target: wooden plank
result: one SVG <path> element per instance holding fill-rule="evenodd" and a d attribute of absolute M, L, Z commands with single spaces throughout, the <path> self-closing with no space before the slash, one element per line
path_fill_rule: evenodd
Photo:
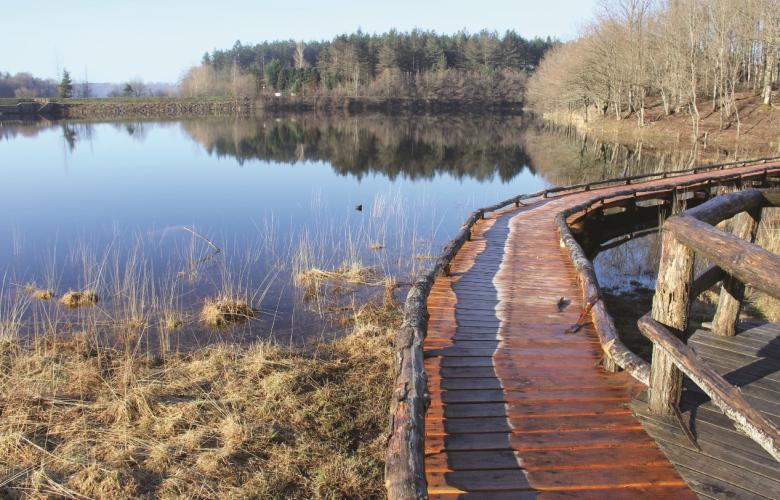
<path fill-rule="evenodd" d="M 619 487 L 607 489 L 574 490 L 564 491 L 545 491 L 540 493 L 536 500 L 555 500 L 575 498 L 579 500 L 601 500 L 605 499 L 616 500 L 673 499 L 688 498 L 690 495 L 690 489 L 686 486 L 654 486 L 645 487 Z"/>
<path fill-rule="evenodd" d="M 432 376 L 439 375 L 444 378 L 452 379 L 457 378 L 472 378 L 479 377 L 496 379 L 498 367 L 494 365 L 473 367 L 444 367 L 431 363 L 427 366 L 432 369 L 429 372 Z M 511 365 L 501 367 L 502 378 L 517 380 L 548 379 L 553 376 L 561 374 L 558 367 L 545 368 L 541 367 L 533 367 L 531 368 Z M 574 377 L 582 376 L 601 375 L 599 372 L 594 371 L 592 366 L 585 366 L 580 368 L 576 367 L 569 367 L 567 374 Z M 434 372 L 433 368 L 437 368 Z"/>
<path fill-rule="evenodd" d="M 714 477 L 707 475 L 680 465 L 676 468 L 686 480 L 687 484 L 699 495 L 707 498 L 720 499 L 765 498 L 773 498 L 772 496 L 756 495 L 749 491 L 745 490 Z"/>
<path fill-rule="evenodd" d="M 753 358 L 710 347 L 702 344 L 697 344 L 695 352 L 700 355 L 703 359 L 712 360 L 725 366 L 733 366 L 735 370 L 774 382 L 780 383 L 780 373 L 775 371 L 776 364 L 775 360 L 763 361 Z"/>
<path fill-rule="evenodd" d="M 588 449 L 531 451 L 521 454 L 512 450 L 484 451 L 451 451 L 430 454 L 425 461 L 429 470 L 441 471 L 456 470 L 479 470 L 515 468 L 517 464 L 527 471 L 554 471 L 608 469 L 624 463 L 636 466 L 657 466 L 670 463 L 660 450 L 651 446 L 627 446 L 623 447 L 593 448 Z"/>
<path fill-rule="evenodd" d="M 595 356 L 591 345 L 570 346 L 559 343 L 554 343 L 539 347 L 528 346 L 524 347 L 507 347 L 497 344 L 493 347 L 463 346 L 457 344 L 445 348 L 428 350 L 429 355 L 451 357 L 486 357 L 501 358 L 530 357 L 539 359 L 556 358 L 561 357 L 569 359 L 580 358 L 586 358 L 592 363 Z"/>
<path fill-rule="evenodd" d="M 726 337 L 716 336 L 705 330 L 699 330 L 689 338 L 688 343 L 694 346 L 698 344 L 708 345 L 740 353 L 747 354 L 758 357 L 766 357 L 780 355 L 780 334 L 776 335 L 772 339 L 759 338 L 749 335 L 749 332 L 742 332 L 738 335 L 734 337 Z"/>
<path fill-rule="evenodd" d="M 776 458 L 780 460 L 780 430 L 763 415 L 762 411 L 773 413 L 780 412 L 780 405 L 749 397 L 728 383 L 701 359 L 691 348 L 684 344 L 663 325 L 646 315 L 639 320 L 638 325 L 643 334 L 652 341 L 655 349 L 662 349 L 680 370 L 707 393 L 712 400 L 723 412 L 736 421 L 745 432 Z M 652 386 L 648 405 L 654 411 L 658 411 L 653 401 Z"/>
<path fill-rule="evenodd" d="M 624 414 L 630 413 L 627 400 L 621 404 L 617 404 L 613 401 L 600 401 L 578 401 L 538 402 L 482 403 L 450 403 L 446 405 L 433 404 L 426 413 L 433 418 L 443 415 L 447 417 L 477 417 L 500 416 L 506 415 L 511 417 L 534 416 L 578 416 Z"/>
<path fill-rule="evenodd" d="M 725 379 L 730 383 L 740 388 L 741 391 L 749 401 L 756 400 L 761 400 L 775 407 L 780 411 L 780 406 L 778 406 L 776 402 L 780 401 L 780 393 L 777 392 L 770 389 L 763 388 L 755 384 L 751 383 L 741 385 L 739 384 L 734 384 L 731 380 Z M 706 393 L 694 383 L 687 379 L 684 383 L 685 389 L 694 393 L 698 393 L 702 395 L 706 395 Z M 775 389 L 780 388 L 775 385 Z M 774 413 L 770 410 L 767 410 L 771 413 Z"/>
<path fill-rule="evenodd" d="M 601 448 L 625 446 L 628 441 L 639 447 L 656 447 L 654 443 L 640 427 L 636 429 L 619 429 L 607 431 L 600 431 L 580 430 L 568 432 L 553 432 L 541 434 L 532 433 L 524 434 L 507 434 L 487 433 L 459 434 L 447 436 L 429 436 L 426 440 L 426 449 L 439 450 L 445 448 L 449 450 L 516 450 L 522 453 L 526 451 L 551 450 L 564 450 Z"/>
<path fill-rule="evenodd" d="M 528 490 L 532 489 L 525 472 L 519 468 L 513 469 L 468 471 L 428 472 L 427 477 L 430 491 L 442 491 L 448 487 L 471 492 L 513 490 Z"/>
<path fill-rule="evenodd" d="M 611 379 L 595 374 L 589 373 L 580 377 L 570 377 L 553 379 L 536 376 L 532 378 L 504 378 L 500 380 L 494 377 L 472 378 L 441 378 L 437 376 L 429 377 L 428 381 L 431 391 L 444 390 L 485 389 L 497 389 L 516 390 L 524 388 L 531 390 L 546 390 L 550 388 L 555 388 L 567 390 L 581 388 L 614 387 L 626 388 L 625 380 L 617 379 Z"/>
<path fill-rule="evenodd" d="M 714 405 L 706 406 L 696 406 L 692 408 L 683 400 L 681 406 L 683 417 L 687 422 L 693 419 L 693 423 L 689 424 L 695 436 L 705 436 L 707 441 L 723 448 L 737 451 L 744 457 L 750 460 L 771 464 L 777 462 L 762 448 L 743 433 L 736 430 L 731 420 L 720 412 Z M 654 414 L 647 409 L 646 404 L 636 399 L 631 407 L 642 419 L 643 423 L 651 422 L 656 425 L 663 426 L 672 432 L 677 433 L 679 439 L 688 442 L 687 437 L 683 435 L 678 422 L 671 417 L 663 417 Z"/>
<path fill-rule="evenodd" d="M 639 427 L 638 421 L 629 414 L 618 414 L 614 415 L 595 415 L 571 417 L 567 416 L 555 417 L 534 418 L 522 417 L 508 418 L 504 416 L 500 417 L 427 419 L 426 424 L 426 432 L 430 435 L 436 434 L 481 433 L 501 432 L 505 434 L 510 433 L 529 433 L 562 432 L 586 428 L 595 431 L 614 429 L 635 429 Z"/>
<path fill-rule="evenodd" d="M 707 436 L 700 435 L 697 441 L 702 450 L 698 450 L 680 433 L 667 426 L 654 422 L 645 422 L 649 432 L 656 440 L 661 442 L 664 453 L 676 464 L 680 464 L 706 474 L 718 477 L 743 489 L 749 490 L 758 489 L 757 493 L 764 491 L 780 491 L 780 469 L 776 466 L 777 462 L 772 460 L 761 460 L 752 455 L 745 453 L 738 453 L 732 448 L 710 440 Z"/>
<path fill-rule="evenodd" d="M 566 401 L 570 402 L 589 401 L 626 401 L 631 399 L 623 387 L 598 387 L 593 388 L 565 389 L 557 390 L 550 388 L 543 390 L 530 391 L 526 390 L 502 390 L 488 389 L 480 390 L 474 389 L 441 391 L 436 393 L 432 393 L 432 405 L 439 401 L 446 403 L 500 402 L 555 402 Z"/>
<path fill-rule="evenodd" d="M 746 363 L 753 363 L 762 360 L 767 360 L 771 363 L 780 365 L 777 359 L 774 359 L 764 354 L 759 354 L 755 349 L 748 346 L 734 345 L 725 345 L 707 341 L 698 340 L 690 344 L 695 349 L 710 352 L 724 359 L 731 359 L 740 361 Z"/>

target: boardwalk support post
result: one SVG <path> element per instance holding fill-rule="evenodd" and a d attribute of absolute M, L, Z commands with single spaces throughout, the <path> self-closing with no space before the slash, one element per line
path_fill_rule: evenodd
<path fill-rule="evenodd" d="M 662 234 L 662 246 L 659 270 L 652 310 L 652 318 L 668 327 L 675 333 L 680 334 L 687 328 L 689 313 L 691 285 L 693 280 L 694 254 L 692 250 L 678 241 L 672 233 L 666 230 Z M 654 343 L 650 373 L 649 406 L 654 413 L 666 415 L 673 415 L 681 397 L 683 376 L 667 352 Z"/>
<path fill-rule="evenodd" d="M 722 285 L 716 312 L 712 322 L 712 332 L 717 335 L 726 336 L 734 336 L 736 332 L 736 326 L 744 297 L 745 287 L 743 283 L 729 275 L 724 280 Z M 735 223 L 733 234 L 737 237 L 752 242 L 754 241 L 761 216 L 760 208 L 749 212 L 743 212 L 734 217 Z"/>

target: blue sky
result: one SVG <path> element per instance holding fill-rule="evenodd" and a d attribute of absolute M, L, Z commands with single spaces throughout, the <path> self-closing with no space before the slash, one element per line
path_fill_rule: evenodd
<path fill-rule="evenodd" d="M 228 48 L 238 39 L 245 43 L 277 39 L 328 39 L 337 34 L 361 29 L 365 32 L 382 32 L 394 28 L 404 31 L 417 27 L 448 33 L 464 28 L 473 32 L 485 28 L 501 31 L 514 29 L 524 36 L 556 36 L 562 39 L 571 39 L 592 15 L 598 0 L 416 0 L 396 0 L 392 2 L 377 2 L 348 0 L 209 0 L 43 0 L 21 3 L 10 0 L 0 0 L 0 9 L 4 14 L 0 53 L 0 70 L 9 72 L 28 71 L 40 76 L 54 77 L 63 66 L 70 70 L 76 80 L 83 79 L 86 71 L 91 82 L 123 81 L 133 78 L 155 81 L 175 82 L 187 68 L 198 63 L 203 53 L 214 48 Z"/>

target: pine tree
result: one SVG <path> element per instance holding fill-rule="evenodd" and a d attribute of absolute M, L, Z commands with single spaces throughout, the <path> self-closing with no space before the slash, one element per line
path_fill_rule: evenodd
<path fill-rule="evenodd" d="M 72 80 L 68 71 L 67 70 L 63 70 L 62 78 L 59 87 L 59 96 L 62 98 L 71 98 L 73 95 L 73 85 Z"/>

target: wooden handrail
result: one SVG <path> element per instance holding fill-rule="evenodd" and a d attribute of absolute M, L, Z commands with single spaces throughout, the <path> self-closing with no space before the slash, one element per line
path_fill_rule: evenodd
<path fill-rule="evenodd" d="M 654 345 L 659 347 L 673 360 L 674 364 L 710 397 L 712 401 L 723 413 L 734 421 L 738 427 L 780 462 L 780 432 L 776 426 L 752 406 L 744 397 L 739 388 L 733 386 L 714 370 L 689 347 L 680 340 L 662 324 L 645 314 L 638 322 L 639 329 Z"/>
<path fill-rule="evenodd" d="M 754 188 L 748 188 L 737 192 L 720 195 L 696 207 L 689 209 L 684 212 L 684 217 L 689 217 L 710 225 L 714 225 L 731 218 L 742 212 L 748 211 L 762 206 L 767 201 L 761 190 Z"/>
<path fill-rule="evenodd" d="M 741 191 L 718 196 L 664 222 L 661 258 L 652 311 L 638 321 L 639 330 L 653 342 L 653 361 L 651 366 L 649 407 L 652 412 L 671 414 L 678 405 L 682 389 L 682 374 L 686 375 L 703 390 L 728 417 L 735 421 L 738 427 L 780 461 L 780 431 L 745 399 L 738 388 L 730 384 L 691 350 L 680 338 L 688 325 L 688 312 L 692 299 L 722 279 L 723 285 L 713 325 L 713 334 L 734 335 L 743 296 L 744 285 L 750 285 L 775 297 L 780 297 L 780 257 L 752 243 L 763 206 L 778 206 L 780 199 L 779 192 L 749 188 Z M 693 267 L 695 257 L 701 255 L 714 264 L 694 280 Z M 731 218 L 736 220 L 734 235 L 718 229 L 714 225 Z"/>
<path fill-rule="evenodd" d="M 744 283 L 755 287 L 775 297 L 780 297 L 780 256 L 768 251 L 753 243 L 747 241 L 688 216 L 681 216 L 668 219 L 663 228 L 670 231 L 678 241 L 705 257 L 730 275 L 735 277 Z"/>
<path fill-rule="evenodd" d="M 427 299 L 436 276 L 448 274 L 450 262 L 470 237 L 472 228 L 488 214 L 510 207 L 538 203 L 550 198 L 612 185 L 629 184 L 634 181 L 666 178 L 780 160 L 780 156 L 753 160 L 707 165 L 668 172 L 660 172 L 546 189 L 538 192 L 516 196 L 490 206 L 476 210 L 466 220 L 456 235 L 445 247 L 433 267 L 412 285 L 405 301 L 403 323 L 395 338 L 396 377 L 390 411 L 391 415 L 385 470 L 385 486 L 390 499 L 427 498 L 427 487 L 424 468 L 424 415 L 430 400 L 423 361 L 422 347 L 427 331 L 428 312 Z M 601 299 L 595 274 L 584 262 L 580 268 L 585 290 L 584 301 L 593 300 L 591 312 L 602 347 L 607 354 L 605 367 L 615 369 L 619 365 L 647 385 L 650 368 L 648 364 L 625 347 L 619 338 L 613 321 Z M 556 220 L 563 241 L 572 255 L 583 252 L 566 223 L 566 218 L 577 211 L 568 210 L 564 216 Z M 644 190 L 634 187 L 621 192 L 625 195 L 654 191 L 663 187 Z M 702 185 L 699 180 L 681 185 Z M 739 175 L 721 180 L 742 179 Z M 679 186 L 671 184 L 666 189 Z"/>
<path fill-rule="evenodd" d="M 691 297 L 698 297 L 702 293 L 723 280 L 726 276 L 725 271 L 719 267 L 714 265 L 709 267 L 695 278 L 692 284 L 691 291 Z"/>

